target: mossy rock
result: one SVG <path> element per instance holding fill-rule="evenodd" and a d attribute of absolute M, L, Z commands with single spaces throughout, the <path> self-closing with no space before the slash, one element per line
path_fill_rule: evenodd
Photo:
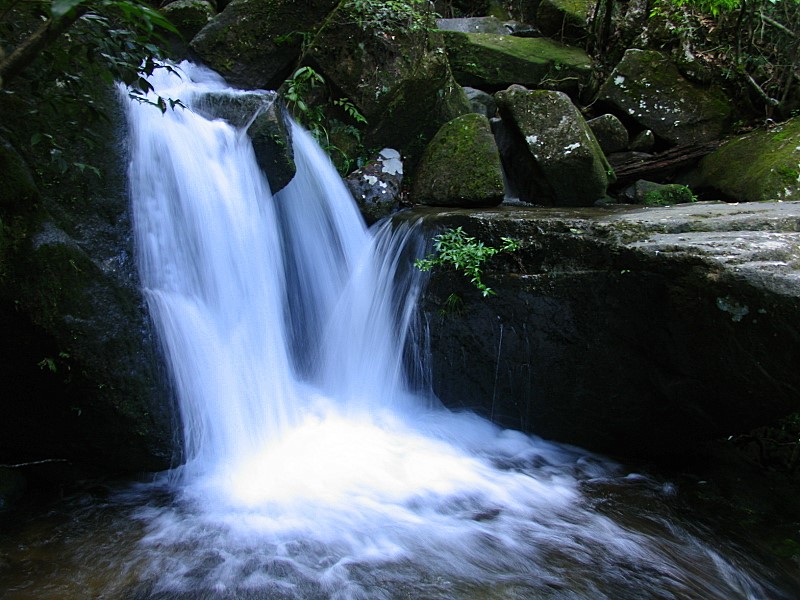
<path fill-rule="evenodd" d="M 629 134 L 623 123 L 614 115 L 608 113 L 587 121 L 604 153 L 607 155 L 611 153 L 625 150 L 629 144 Z"/>
<path fill-rule="evenodd" d="M 577 108 L 565 94 L 556 91 L 528 90 L 521 86 L 512 86 L 496 95 L 501 117 L 518 140 L 517 144 L 504 150 L 504 160 L 508 165 L 520 164 L 516 155 L 523 154 L 530 157 L 528 161 L 532 168 L 523 165 L 518 169 L 510 168 L 522 200 L 543 204 L 582 206 L 591 205 L 605 196 L 608 184 L 613 181 L 613 172 L 594 135 Z"/>
<path fill-rule="evenodd" d="M 488 119 L 483 115 L 472 113 L 457 118 L 442 126 L 426 149 L 417 170 L 412 191 L 412 200 L 417 203 L 438 206 L 463 207 L 494 206 L 502 202 L 504 195 L 503 173 L 498 150 Z"/>
<path fill-rule="evenodd" d="M 214 6 L 206 0 L 175 0 L 162 8 L 161 11 L 170 21 L 180 33 L 184 40 L 189 41 L 212 19 L 215 14 Z"/>
<path fill-rule="evenodd" d="M 643 204 L 649 206 L 666 206 L 691 202 L 697 199 L 690 188 L 684 185 L 678 184 L 661 184 L 643 180 L 638 180 L 634 186 L 634 195 L 636 199 Z"/>
<path fill-rule="evenodd" d="M 591 10 L 595 4 L 594 0 L 542 0 L 537 10 L 536 25 L 543 34 L 557 39 L 574 40 L 579 40 L 587 37 L 587 25 Z"/>
<path fill-rule="evenodd" d="M 593 62 L 583 50 L 544 38 L 525 38 L 505 35 L 451 32 L 442 32 L 446 49 L 453 73 L 459 84 L 494 91 L 501 90 L 513 84 L 519 84 L 529 88 L 549 89 L 577 93 L 579 87 L 588 82 Z"/>
<path fill-rule="evenodd" d="M 395 147 L 402 151 L 408 168 L 412 169 L 424 146 L 444 123 L 471 110 L 462 88 L 454 80 L 445 52 L 436 43 L 437 36 L 426 29 L 399 29 L 386 36 L 379 29 L 359 27 L 348 14 L 340 10 L 332 14 L 308 48 L 303 63 L 314 65 L 337 95 L 348 98 L 368 121 L 363 142 L 368 147 Z"/>
<path fill-rule="evenodd" d="M 304 32 L 313 32 L 336 6 L 340 0 L 233 0 L 192 39 L 191 46 L 205 64 L 219 73 L 232 85 L 248 89 L 276 89 L 288 75 L 300 55 Z"/>
<path fill-rule="evenodd" d="M 598 102 L 635 121 L 643 128 L 652 130 L 655 135 L 673 145 L 700 143 L 718 139 L 724 131 L 732 111 L 731 101 L 718 89 L 701 87 L 685 79 L 679 72 L 675 64 L 659 51 L 628 49 L 623 58 L 602 86 L 598 95 Z"/>
<path fill-rule="evenodd" d="M 700 164 L 698 185 L 716 190 L 729 198 L 739 201 L 800 200 L 800 117 L 796 117 L 769 130 L 759 130 L 731 140 L 703 159 Z"/>

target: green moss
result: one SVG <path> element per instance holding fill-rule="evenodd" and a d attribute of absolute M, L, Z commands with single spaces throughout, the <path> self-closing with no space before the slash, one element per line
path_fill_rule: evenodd
<path fill-rule="evenodd" d="M 581 50 L 544 38 L 527 38 L 490 34 L 471 34 L 449 31 L 442 32 L 449 60 L 457 81 L 462 85 L 495 88 L 505 87 L 515 83 L 531 88 L 540 86 L 555 89 L 571 90 L 589 77 L 592 64 L 591 59 Z"/>
<path fill-rule="evenodd" d="M 666 185 L 661 185 L 654 189 L 645 193 L 643 199 L 643 204 L 650 206 L 666 206 L 675 204 L 692 202 L 696 199 L 690 188 L 677 184 L 668 184 Z"/>
<path fill-rule="evenodd" d="M 729 141 L 702 161 L 700 171 L 703 184 L 716 189 L 728 196 L 739 201 L 754 201 L 800 199 L 800 116 L 780 125 L 780 131 L 757 131 Z"/>

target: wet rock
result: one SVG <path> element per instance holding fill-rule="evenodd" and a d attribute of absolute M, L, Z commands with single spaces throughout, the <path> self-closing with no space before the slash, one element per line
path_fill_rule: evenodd
<path fill-rule="evenodd" d="M 508 35 L 512 33 L 512 28 L 508 26 L 498 18 L 491 16 L 474 17 L 443 19 L 436 19 L 436 25 L 438 29 L 446 31 L 453 31 L 465 33 L 487 33 L 501 35 Z"/>
<path fill-rule="evenodd" d="M 800 330 L 800 235 L 797 231 L 800 202 L 746 204 L 694 203 L 661 208 L 548 209 L 510 208 L 465 211 L 417 208 L 402 218 L 423 217 L 432 234 L 444 227 L 462 226 L 467 233 L 495 246 L 503 235 L 521 240 L 522 248 L 517 253 L 498 255 L 486 266 L 484 280 L 498 294 L 485 300 L 458 273 L 435 271 L 422 304 L 430 330 L 435 392 L 450 406 L 475 409 L 505 426 L 524 429 L 548 438 L 618 455 L 666 457 L 691 456 L 704 441 L 747 431 L 800 409 L 796 345 Z M 445 300 L 455 292 L 462 298 L 458 311 L 447 312 Z"/>
<path fill-rule="evenodd" d="M 403 165 L 399 152 L 389 148 L 383 148 L 376 158 L 346 177 L 345 182 L 367 224 L 371 225 L 381 219 L 387 217 L 399 209 L 401 184 L 403 179 Z"/>
<path fill-rule="evenodd" d="M 296 171 L 294 160 L 291 134 L 285 107 L 275 91 L 240 94 L 231 94 L 219 93 L 207 94 L 194 102 L 191 108 L 208 118 L 222 118 L 235 127 L 246 128 L 247 135 L 251 138 L 257 161 L 268 181 L 272 192 L 276 193 L 285 187 L 293 177 Z"/>
<path fill-rule="evenodd" d="M 538 88 L 559 90 L 571 93 L 577 93 L 578 88 L 587 81 L 591 71 L 591 60 L 583 50 L 544 38 L 527 38 L 490 34 L 468 34 L 456 32 L 443 32 L 445 46 L 455 79 L 459 84 L 494 91 L 503 89 L 513 84 L 519 84 L 529 88 Z"/>
<path fill-rule="evenodd" d="M 541 90 L 530 91 L 520 86 L 512 86 L 496 95 L 501 116 L 507 127 L 507 133 L 502 136 L 501 154 L 509 176 L 514 182 L 521 200 L 543 204 L 588 206 L 604 196 L 613 172 L 590 128 L 570 99 L 564 93 Z"/>
<path fill-rule="evenodd" d="M 662 184 L 644 180 L 639 180 L 635 182 L 629 195 L 633 202 L 651 206 L 665 206 L 695 201 L 696 199 L 690 188 L 684 185 L 676 184 Z"/>
<path fill-rule="evenodd" d="M 499 153 L 489 122 L 484 116 L 473 113 L 456 118 L 442 127 L 427 147 L 416 171 L 412 193 L 412 202 L 437 206 L 492 206 L 501 203 L 504 195 L 503 176 Z"/>
<path fill-rule="evenodd" d="M 190 53 L 188 46 L 189 41 L 211 20 L 216 13 L 214 6 L 206 0 L 176 0 L 165 5 L 160 11 L 173 24 L 180 34 L 179 38 L 172 35 L 168 36 L 168 41 L 170 45 L 170 56 L 174 59 L 188 57 Z"/>
<path fill-rule="evenodd" d="M 629 49 L 599 91 L 598 102 L 610 107 L 636 121 L 640 126 L 652 130 L 656 136 L 673 145 L 700 143 L 717 139 L 723 133 L 732 110 L 730 102 L 722 92 L 713 88 L 700 87 L 684 78 L 673 63 L 665 56 L 657 51 Z"/>
<path fill-rule="evenodd" d="M 338 0 L 233 0 L 191 40 L 191 47 L 207 66 L 218 72 L 231 84 L 246 89 L 276 89 L 289 74 L 300 54 L 303 41 L 302 32 L 311 32 L 337 6 Z"/>
<path fill-rule="evenodd" d="M 587 122 L 599 144 L 603 152 L 607 155 L 611 153 L 622 151 L 628 148 L 629 140 L 628 131 L 619 119 L 615 116 L 611 114 L 604 114 Z"/>
<path fill-rule="evenodd" d="M 692 181 L 697 185 L 715 190 L 729 198 L 740 201 L 783 200 L 800 200 L 800 116 L 791 120 L 767 130 L 761 130 L 730 140 L 701 161 L 698 177 Z"/>

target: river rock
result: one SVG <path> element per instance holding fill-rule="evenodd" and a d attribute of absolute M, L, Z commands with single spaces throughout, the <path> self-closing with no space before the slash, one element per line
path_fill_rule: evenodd
<path fill-rule="evenodd" d="M 628 148 L 629 140 L 629 135 L 627 130 L 620 120 L 614 115 L 608 113 L 587 121 L 588 126 L 590 127 L 602 150 L 607 155 L 616 152 L 622 151 Z"/>
<path fill-rule="evenodd" d="M 446 50 L 454 76 L 459 84 L 491 91 L 503 89 L 513 84 L 519 84 L 529 88 L 539 88 L 559 90 L 573 94 L 577 92 L 579 87 L 587 82 L 591 71 L 592 61 L 584 51 L 546 38 L 525 38 L 505 35 L 485 34 L 480 33 L 470 34 L 449 31 L 443 33 Z"/>
<path fill-rule="evenodd" d="M 490 245 L 501 245 L 500 235 L 521 240 L 519 252 L 498 254 L 485 266 L 483 279 L 497 294 L 485 299 L 462 275 L 449 271 L 434 272 L 422 304 L 429 331 L 435 392 L 450 407 L 474 409 L 504 425 L 615 455 L 662 458 L 690 456 L 707 440 L 742 433 L 799 409 L 800 372 L 797 368 L 797 340 L 800 335 L 800 235 L 797 231 L 800 202 L 727 204 L 702 202 L 659 208 L 616 207 L 581 209 L 511 208 L 476 210 L 417 209 L 402 217 L 413 220 L 421 216 L 431 235 L 446 227 L 462 226 L 466 232 Z M 455 292 L 462 297 L 458 308 L 448 312 L 447 298 Z"/>
<path fill-rule="evenodd" d="M 713 189 L 729 198 L 739 201 L 788 200 L 800 200 L 800 116 L 766 130 L 760 130 L 730 140 L 701 161 L 698 178 L 693 184 Z"/>
<path fill-rule="evenodd" d="M 353 197 L 366 223 L 370 225 L 383 218 L 387 217 L 399 209 L 401 186 L 403 178 L 403 165 L 400 154 L 396 149 L 384 148 L 377 157 L 347 176 L 345 182 Z"/>
<path fill-rule="evenodd" d="M 482 115 L 472 113 L 456 118 L 442 127 L 427 147 L 416 171 L 412 191 L 412 202 L 436 206 L 493 206 L 501 203 L 504 196 L 503 171 L 498 150 L 488 119 Z"/>
<path fill-rule="evenodd" d="M 294 160 L 291 133 L 288 123 L 288 117 L 284 104 L 275 91 L 240 94 L 209 93 L 193 101 L 192 109 L 208 118 L 222 118 L 235 127 L 246 128 L 247 135 L 251 138 L 257 161 L 268 181 L 272 192 L 277 193 L 290 182 L 296 171 Z"/>
<path fill-rule="evenodd" d="M 170 56 L 174 58 L 189 56 L 188 43 L 213 17 L 216 13 L 214 6 L 206 0 L 176 0 L 163 6 L 160 11 L 173 24 L 180 34 L 180 39 L 173 35 L 169 36 L 170 48 Z"/>
<path fill-rule="evenodd" d="M 218 72 L 231 84 L 246 89 L 277 89 L 289 73 L 299 57 L 303 41 L 303 32 L 311 32 L 337 6 L 338 0 L 233 0 L 191 40 L 191 47 L 207 66 Z"/>
<path fill-rule="evenodd" d="M 674 64 L 660 52 L 649 50 L 629 49 L 600 89 L 597 100 L 603 105 L 608 106 L 634 120 L 642 127 L 653 131 L 657 137 L 673 145 L 682 145 L 706 142 L 719 138 L 725 129 L 732 110 L 730 102 L 724 94 L 715 88 L 703 88 L 685 79 Z"/>
<path fill-rule="evenodd" d="M 416 26 L 377 23 L 353 13 L 354 7 L 344 2 L 331 16 L 306 49 L 303 61 L 314 66 L 329 84 L 355 105 L 367 121 L 363 143 L 368 147 L 393 147 L 402 150 L 408 168 L 412 168 L 420 156 L 425 144 L 444 123 L 471 110 L 462 89 L 454 80 L 445 54 L 427 28 L 433 26 L 433 15 L 425 12 L 418 13 Z"/>
<path fill-rule="evenodd" d="M 520 200 L 542 204 L 569 205 L 575 206 L 590 205 L 604 197 L 613 172 L 590 128 L 568 96 L 560 92 L 540 90 L 531 91 L 519 86 L 512 86 L 496 95 L 500 113 L 509 133 L 502 137 L 501 154 L 509 177 L 514 181 Z"/>
<path fill-rule="evenodd" d="M 494 96 L 483 91 L 473 88 L 465 87 L 464 92 L 470 104 L 471 110 L 476 113 L 481 114 L 489 119 L 493 118 L 497 111 L 497 105 Z"/>

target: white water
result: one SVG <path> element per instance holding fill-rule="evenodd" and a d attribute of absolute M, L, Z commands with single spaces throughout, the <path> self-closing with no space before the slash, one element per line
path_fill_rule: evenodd
<path fill-rule="evenodd" d="M 297 177 L 274 197 L 257 165 L 246 133 L 221 120 L 207 120 L 190 109 L 209 93 L 238 94 L 209 72 L 184 64 L 184 79 L 164 73 L 152 81 L 161 95 L 180 98 L 189 108 L 162 113 L 147 105 L 130 104 L 131 188 L 142 282 L 170 367 L 185 428 L 186 464 L 172 483 L 175 501 L 168 506 L 149 506 L 136 512 L 144 527 L 146 595 L 253 593 L 255 597 L 327 598 L 470 597 L 488 590 L 516 590 L 523 597 L 594 598 L 757 598 L 761 587 L 711 548 L 661 517 L 642 516 L 638 528 L 624 525 L 584 494 L 586 489 L 615 481 L 616 485 L 651 486 L 641 478 L 620 476 L 613 465 L 580 451 L 497 428 L 477 417 L 445 411 L 419 382 L 410 380 L 405 349 L 421 286 L 402 251 L 418 252 L 413 230 L 367 232 L 336 172 L 306 133 L 293 127 Z M 656 487 L 649 493 L 669 497 Z"/>

